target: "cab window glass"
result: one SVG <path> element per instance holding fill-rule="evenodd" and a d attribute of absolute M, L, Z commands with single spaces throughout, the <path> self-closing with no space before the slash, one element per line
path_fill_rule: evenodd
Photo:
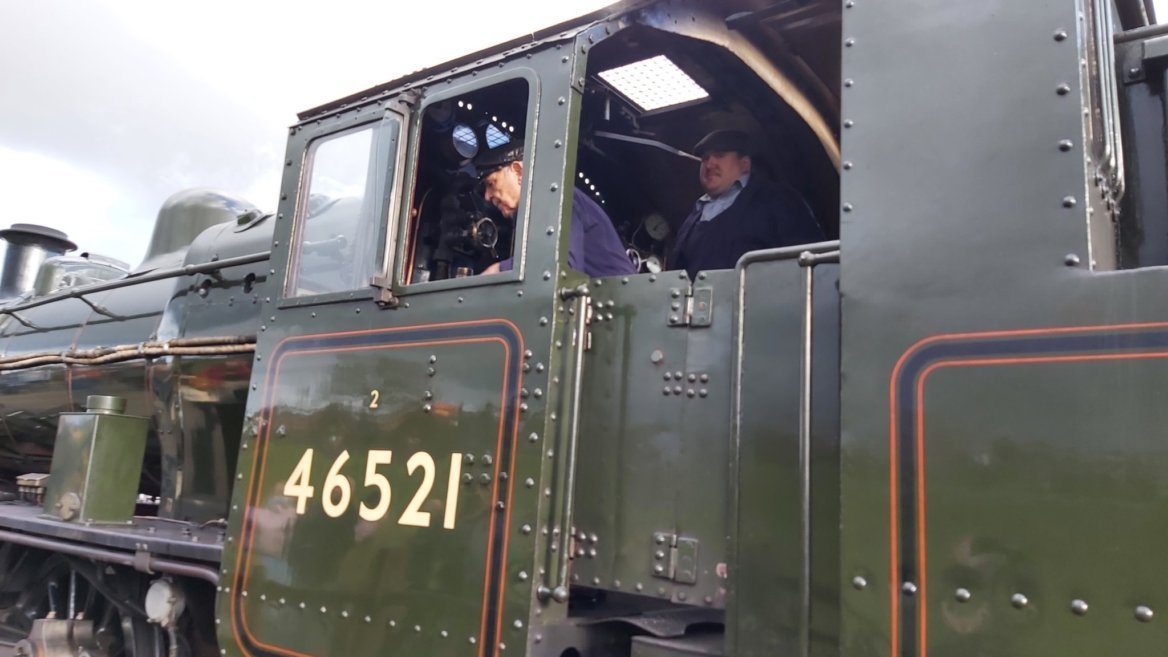
<path fill-rule="evenodd" d="M 511 255 L 516 252 L 514 241 L 521 218 L 521 192 L 530 173 L 523 169 L 529 138 L 527 120 L 530 97 L 529 83 L 523 79 L 513 79 L 428 103 L 422 113 L 417 154 L 417 178 L 412 192 L 403 253 L 402 280 L 407 284 L 473 276 L 518 268 Z"/>
<path fill-rule="evenodd" d="M 380 268 L 378 241 L 381 191 L 388 182 L 389 172 L 378 174 L 379 165 L 388 169 L 388 157 L 379 157 L 379 142 L 396 135 L 398 123 L 389 121 L 358 128 L 319 140 L 311 146 L 307 163 L 308 173 L 298 209 L 296 241 L 293 248 L 287 296 L 294 297 L 348 291 L 368 287 L 371 276 Z"/>

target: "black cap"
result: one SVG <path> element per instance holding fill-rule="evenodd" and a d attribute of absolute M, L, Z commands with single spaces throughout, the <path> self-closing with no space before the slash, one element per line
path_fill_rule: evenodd
<path fill-rule="evenodd" d="M 742 156 L 751 156 L 751 141 L 749 135 L 743 131 L 730 129 L 714 130 L 700 140 L 694 147 L 694 153 L 700 157 L 709 152 L 735 152 Z"/>
<path fill-rule="evenodd" d="M 474 163 L 478 173 L 478 178 L 481 180 L 498 169 L 514 161 L 522 161 L 524 153 L 524 145 L 522 141 L 516 140 L 504 145 L 488 150 L 477 157 Z"/>

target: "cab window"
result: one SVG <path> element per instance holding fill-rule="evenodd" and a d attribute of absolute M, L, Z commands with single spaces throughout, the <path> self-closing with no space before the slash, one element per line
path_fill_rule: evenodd
<path fill-rule="evenodd" d="M 530 157 L 531 138 L 528 117 L 531 101 L 531 86 L 527 79 L 512 79 L 455 93 L 447 93 L 427 103 L 422 110 L 417 149 L 416 176 L 410 199 L 404 237 L 400 278 L 406 285 L 477 276 L 495 270 L 519 270 L 516 243 L 524 212 L 523 193 L 529 173 L 523 165 Z M 496 174 L 508 157 L 521 164 L 511 172 L 522 171 L 509 181 Z M 505 202 L 495 197 L 499 185 L 513 183 Z"/>
<path fill-rule="evenodd" d="M 388 145 L 396 140 L 401 123 L 394 119 L 359 127 L 317 140 L 310 147 L 306 163 L 307 174 L 297 210 L 295 239 L 291 255 L 286 297 L 299 297 L 349 291 L 367 288 L 372 275 L 380 269 L 380 215 L 388 210 L 381 205 L 392 172 L 378 173 L 389 169 Z"/>

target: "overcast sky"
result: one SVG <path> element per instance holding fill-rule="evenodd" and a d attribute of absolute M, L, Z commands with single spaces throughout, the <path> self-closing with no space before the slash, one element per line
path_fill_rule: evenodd
<path fill-rule="evenodd" d="M 182 189 L 205 185 L 236 193 L 265 210 L 275 209 L 287 131 L 297 112 L 411 72 L 602 7 L 610 0 L 378 2 L 339 0 L 329 2 L 217 0 L 181 3 L 158 0 L 0 0 L 0 228 L 18 222 L 50 225 L 64 230 L 85 250 L 109 255 L 135 265 L 142 259 L 158 209 L 169 195 Z"/>
<path fill-rule="evenodd" d="M 403 1 L 203 0 L 182 3 L 155 0 L 0 0 L 0 228 L 18 222 L 45 224 L 67 231 L 83 250 L 110 255 L 136 266 L 143 256 L 158 208 L 170 194 L 189 187 L 209 186 L 237 193 L 266 211 L 275 208 L 287 127 L 298 111 L 609 4 L 608 0 Z"/>

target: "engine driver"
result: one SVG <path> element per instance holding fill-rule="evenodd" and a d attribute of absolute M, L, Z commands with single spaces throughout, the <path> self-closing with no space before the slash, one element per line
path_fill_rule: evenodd
<path fill-rule="evenodd" d="M 634 274 L 634 268 L 610 219 L 601 207 L 586 194 L 574 188 L 572 202 L 571 226 L 569 240 L 568 266 L 592 277 Z M 523 143 L 517 141 L 487 151 L 475 161 L 484 198 L 496 208 L 506 219 L 514 221 L 519 203 L 523 178 Z M 513 266 L 513 258 L 508 258 L 487 267 L 482 273 L 488 274 L 511 270 Z"/>

